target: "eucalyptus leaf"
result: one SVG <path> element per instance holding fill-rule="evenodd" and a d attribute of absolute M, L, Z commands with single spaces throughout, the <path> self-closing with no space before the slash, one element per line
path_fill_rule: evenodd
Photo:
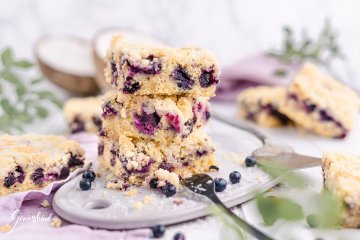
<path fill-rule="evenodd" d="M 31 86 L 32 85 L 36 85 L 40 83 L 44 80 L 44 77 L 38 77 L 40 78 L 36 78 L 30 81 Z"/>
<path fill-rule="evenodd" d="M 16 61 L 14 62 L 14 66 L 21 68 L 28 69 L 26 68 L 30 68 L 34 66 L 34 64 L 26 60 L 19 60 L 21 61 Z"/>
<path fill-rule="evenodd" d="M 39 106 L 38 106 L 36 107 L 35 107 L 37 115 L 41 118 L 45 118 L 48 117 L 49 113 L 48 114 L 48 110 L 43 107 Z"/>
<path fill-rule="evenodd" d="M 12 105 L 9 101 L 8 99 L 2 99 L 0 102 L 0 104 L 2 108 L 4 111 L 5 112 L 10 115 L 12 115 L 16 113 L 16 108 L 13 106 Z"/>
<path fill-rule="evenodd" d="M 1 58 L 2 64 L 6 67 L 10 67 L 13 63 L 13 56 L 11 48 L 6 48 L 6 50 L 5 48 L 1 54 Z"/>
<path fill-rule="evenodd" d="M 20 80 L 14 73 L 7 71 L 3 73 L 2 78 L 13 84 L 17 89 L 19 87 L 24 88 L 26 87 L 24 85 Z"/>

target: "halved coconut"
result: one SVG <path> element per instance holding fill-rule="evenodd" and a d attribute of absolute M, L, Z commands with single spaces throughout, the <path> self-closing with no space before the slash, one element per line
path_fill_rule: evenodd
<path fill-rule="evenodd" d="M 111 89 L 108 83 L 106 83 L 104 76 L 104 72 L 105 64 L 104 60 L 106 56 L 106 53 L 110 43 L 112 37 L 118 34 L 125 35 L 128 40 L 136 42 L 140 42 L 151 43 L 159 45 L 168 45 L 164 41 L 152 35 L 131 29 L 122 28 L 118 27 L 109 27 L 111 28 L 106 28 L 99 31 L 95 34 L 92 45 L 93 47 L 93 56 L 95 64 L 97 70 L 96 75 L 96 80 L 99 86 L 103 91 L 103 92 L 107 91 Z"/>
<path fill-rule="evenodd" d="M 95 94 L 100 90 L 95 80 L 96 69 L 93 61 L 91 43 L 83 39 L 75 37 L 48 36 L 40 39 L 37 43 L 35 49 L 35 53 L 40 69 L 47 78 L 56 84 L 74 94 L 81 95 L 90 95 Z"/>

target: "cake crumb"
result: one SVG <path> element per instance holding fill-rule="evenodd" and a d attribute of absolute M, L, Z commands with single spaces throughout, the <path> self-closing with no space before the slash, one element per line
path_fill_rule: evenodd
<path fill-rule="evenodd" d="M 12 228 L 13 227 L 9 224 L 5 224 L 5 225 L 0 226 L 0 232 L 5 233 L 10 232 Z"/>
<path fill-rule="evenodd" d="M 50 207 L 50 205 L 49 201 L 45 199 L 46 200 L 43 200 L 40 204 L 41 207 L 46 208 Z"/>
<path fill-rule="evenodd" d="M 183 200 L 179 198 L 175 198 L 174 200 L 173 198 L 173 203 L 177 205 L 181 205 L 183 202 Z"/>
<path fill-rule="evenodd" d="M 98 172 L 96 172 L 96 177 L 99 178 L 101 177 L 101 174 Z"/>
<path fill-rule="evenodd" d="M 138 190 L 134 189 L 127 191 L 126 194 L 128 196 L 133 196 L 137 194 L 138 194 Z"/>
<path fill-rule="evenodd" d="M 226 160 L 230 160 L 239 164 L 243 166 L 245 166 L 245 160 L 247 156 L 247 154 L 245 153 L 228 152 L 227 152 L 222 155 L 222 158 Z"/>
<path fill-rule="evenodd" d="M 152 196 L 148 195 L 146 195 L 143 200 L 144 203 L 147 204 L 151 204 L 153 200 Z"/>
<path fill-rule="evenodd" d="M 58 228 L 62 226 L 62 221 L 59 217 L 56 217 L 52 218 L 52 219 L 50 223 L 51 226 L 55 228 Z"/>
<path fill-rule="evenodd" d="M 143 206 L 142 202 L 140 201 L 138 201 L 133 204 L 133 208 L 137 210 L 141 210 Z"/>

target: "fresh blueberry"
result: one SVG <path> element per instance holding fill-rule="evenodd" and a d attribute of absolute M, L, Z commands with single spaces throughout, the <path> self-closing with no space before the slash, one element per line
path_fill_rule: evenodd
<path fill-rule="evenodd" d="M 158 179 L 154 178 L 152 179 L 151 179 L 149 183 L 150 187 L 156 189 L 158 184 Z"/>
<path fill-rule="evenodd" d="M 254 157 L 250 156 L 248 156 L 247 158 L 246 156 L 245 163 L 247 167 L 252 167 L 256 165 L 256 159 Z"/>
<path fill-rule="evenodd" d="M 176 240 L 185 240 L 185 235 L 182 233 L 180 232 L 175 234 L 173 239 Z"/>
<path fill-rule="evenodd" d="M 234 171 L 230 173 L 229 178 L 231 183 L 235 184 L 240 182 L 241 176 L 240 172 L 236 171 Z"/>
<path fill-rule="evenodd" d="M 43 169 L 42 168 L 38 168 L 30 175 L 32 176 L 30 176 L 34 183 L 39 184 L 41 183 L 44 176 L 43 171 Z"/>
<path fill-rule="evenodd" d="M 308 215 L 306 218 L 306 221 L 308 225 L 312 228 L 315 228 L 319 226 L 318 217 L 318 216 L 314 214 L 310 214 L 312 215 Z"/>
<path fill-rule="evenodd" d="M 181 67 L 180 66 L 176 68 L 172 74 L 173 79 L 176 81 L 178 87 L 182 89 L 189 90 L 193 88 L 195 81 L 191 79 L 191 78 L 187 71 Z"/>
<path fill-rule="evenodd" d="M 162 238 L 160 237 L 164 236 L 166 229 L 164 225 L 155 225 L 153 228 L 152 226 L 153 238 Z"/>
<path fill-rule="evenodd" d="M 163 193 L 168 197 L 170 197 L 176 194 L 177 189 L 173 184 L 169 183 L 163 187 Z"/>
<path fill-rule="evenodd" d="M 85 191 L 90 189 L 91 187 L 91 183 L 89 179 L 84 178 L 80 180 L 79 185 L 81 189 Z"/>
<path fill-rule="evenodd" d="M 96 176 L 96 175 L 93 171 L 89 170 L 88 170 L 84 172 L 82 176 L 84 179 L 89 179 L 90 182 L 93 182 L 95 180 Z"/>
<path fill-rule="evenodd" d="M 215 191 L 217 192 L 221 192 L 225 190 L 227 186 L 227 182 L 222 178 L 215 178 L 214 182 L 215 184 Z"/>

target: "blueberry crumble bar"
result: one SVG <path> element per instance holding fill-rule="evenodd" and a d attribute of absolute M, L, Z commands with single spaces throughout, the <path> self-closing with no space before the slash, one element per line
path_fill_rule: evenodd
<path fill-rule="evenodd" d="M 4 135 L 0 136 L 0 182 L 0 196 L 22 191 L 40 189 L 54 181 L 67 178 L 72 171 L 84 165 L 84 151 L 77 142 L 65 138 L 61 136 L 46 136 L 30 134 L 29 135 L 17 136 Z"/>
<path fill-rule="evenodd" d="M 341 223 L 343 227 L 360 228 L 360 157 L 358 156 L 341 154 L 328 153 L 324 153 L 322 161 L 322 167 L 324 183 L 324 187 L 333 192 L 336 197 L 342 202 L 344 206 L 343 211 L 341 217 Z"/>
<path fill-rule="evenodd" d="M 85 98 L 72 98 L 67 101 L 64 106 L 64 114 L 68 124 L 71 133 L 86 132 L 90 132 L 97 133 L 101 130 L 102 124 L 102 116 L 101 118 L 102 111 L 101 107 L 102 101 L 101 97 L 89 97 Z"/>
<path fill-rule="evenodd" d="M 168 141 L 181 140 L 188 136 L 195 130 L 199 129 L 206 124 L 210 116 L 210 106 L 206 97 L 201 97 L 197 98 L 177 96 L 156 96 L 152 95 L 144 96 L 136 96 L 119 93 L 110 92 L 104 97 L 103 112 L 103 127 L 101 134 L 109 137 L 116 138 L 120 135 L 125 135 L 129 137 L 149 138 L 164 142 Z"/>
<path fill-rule="evenodd" d="M 219 64 L 216 58 L 212 53 L 205 49 L 199 48 L 174 48 L 152 45 L 129 42 L 123 36 L 119 35 L 113 38 L 107 54 L 105 73 L 106 79 L 114 88 L 119 90 L 126 94 L 145 95 L 157 94 L 158 95 L 174 95 L 187 94 L 193 96 L 205 96 L 209 97 L 214 96 L 216 86 L 219 82 L 220 70 Z"/>
<path fill-rule="evenodd" d="M 276 87 L 258 86 L 260 87 L 250 88 L 240 93 L 237 99 L 239 109 L 239 113 L 240 117 L 248 120 L 253 121 L 258 124 L 267 127 L 278 127 L 287 125 L 291 123 L 291 120 L 285 115 L 279 112 L 279 106 L 281 102 L 285 99 L 287 91 L 285 87 Z"/>
<path fill-rule="evenodd" d="M 121 134 L 116 140 L 102 136 L 99 145 L 99 161 L 102 167 L 110 172 L 115 178 L 109 177 L 106 187 L 121 190 L 127 189 L 131 185 L 143 185 L 150 176 L 160 176 L 156 171 L 161 169 L 178 174 L 181 177 L 187 177 L 194 173 L 196 173 L 208 171 L 209 167 L 216 164 L 214 150 L 214 146 L 210 138 L 201 129 L 178 143 L 170 141 L 165 143 L 161 143 L 150 139 L 131 138 Z"/>
<path fill-rule="evenodd" d="M 290 84 L 286 98 L 280 106 L 280 111 L 299 125 L 320 135 L 328 137 L 340 138 L 344 138 L 351 129 L 359 110 L 360 102 L 358 95 L 352 90 L 343 84 L 335 80 L 331 77 L 323 73 L 315 66 L 311 64 L 305 64 L 298 74 L 294 78 L 293 82 Z"/>

